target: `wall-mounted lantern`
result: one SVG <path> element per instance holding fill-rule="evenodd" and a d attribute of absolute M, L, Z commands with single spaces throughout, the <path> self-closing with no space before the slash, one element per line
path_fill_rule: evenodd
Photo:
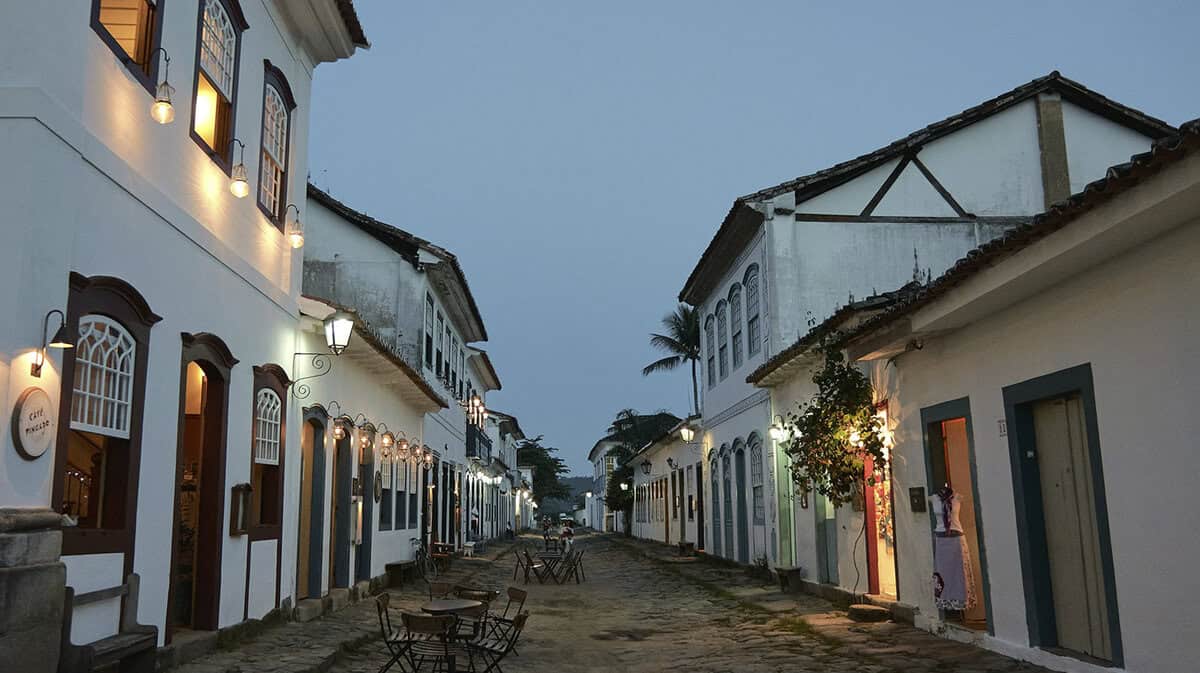
<path fill-rule="evenodd" d="M 668 457 L 667 462 L 669 469 L 674 470 L 678 468 L 678 466 L 674 460 L 675 459 Z"/>
<path fill-rule="evenodd" d="M 768 433 L 772 440 L 776 442 L 784 442 L 788 437 L 789 433 L 784 424 L 784 418 L 780 415 L 776 415 L 773 423 L 769 428 Z"/>
<path fill-rule="evenodd" d="M 73 348 L 78 340 L 78 336 L 74 329 L 66 324 L 64 312 L 57 309 L 53 309 L 44 316 L 42 342 L 35 361 L 31 365 L 31 376 L 39 378 L 46 359 L 47 348 L 64 349 Z M 50 317 L 55 314 L 59 316 L 59 325 L 52 337 L 48 337 L 48 330 Z"/>
<path fill-rule="evenodd" d="M 284 217 L 286 221 L 287 215 L 293 208 L 297 211 L 294 219 L 287 222 L 285 229 L 285 236 L 293 249 L 298 249 L 303 247 L 305 241 L 304 234 L 304 226 L 300 218 L 300 209 L 294 204 L 288 204 L 285 210 Z"/>
<path fill-rule="evenodd" d="M 642 471 L 645 476 L 651 474 L 652 464 L 649 460 L 644 460 L 641 464 Z"/>
<path fill-rule="evenodd" d="M 238 144 L 241 149 L 241 160 L 234 165 L 231 171 L 230 191 L 235 197 L 240 199 L 246 197 L 250 192 L 244 160 L 245 144 L 240 140 L 235 138 L 230 141 L 230 149 L 232 153 L 234 143 Z"/>
<path fill-rule="evenodd" d="M 686 426 L 681 427 L 679 431 L 681 439 L 686 443 L 691 443 L 695 436 L 695 432 L 690 426 Z"/>
<path fill-rule="evenodd" d="M 165 49 L 159 47 L 152 52 L 151 58 L 156 57 L 158 52 L 162 52 L 164 64 L 164 74 L 162 82 L 157 85 L 155 99 L 151 107 L 150 112 L 152 119 L 163 126 L 174 121 L 175 113 L 171 98 L 175 89 L 168 83 L 170 58 Z"/>
<path fill-rule="evenodd" d="M 347 349 L 353 330 L 355 322 L 354 316 L 347 312 L 339 310 L 324 319 L 323 323 L 327 346 L 330 352 L 335 356 L 339 356 Z M 297 370 L 297 358 L 304 357 L 311 357 L 310 367 L 318 373 L 294 378 L 291 385 L 293 396 L 297 399 L 306 399 L 311 392 L 310 387 L 302 381 L 319 377 L 328 373 L 331 369 L 332 361 L 328 354 L 323 353 L 302 352 L 293 354 L 293 375 Z"/>

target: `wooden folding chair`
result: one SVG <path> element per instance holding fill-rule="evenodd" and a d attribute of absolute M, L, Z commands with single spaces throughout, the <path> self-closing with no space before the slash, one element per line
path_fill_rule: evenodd
<path fill-rule="evenodd" d="M 474 668 L 470 651 L 452 642 L 457 621 L 454 615 L 432 615 L 404 612 L 401 616 L 405 629 L 402 651 L 412 671 L 420 671 L 426 662 L 432 662 L 434 673 L 453 673 L 460 668 L 468 671 Z"/>
<path fill-rule="evenodd" d="M 473 655 L 478 655 L 485 664 L 485 668 L 478 673 L 504 672 L 500 665 L 502 660 L 509 654 L 515 652 L 517 642 L 525 626 L 529 613 L 525 612 L 514 616 L 512 627 L 505 634 L 484 638 L 477 642 L 467 644 Z"/>
<path fill-rule="evenodd" d="M 387 663 L 379 669 L 379 673 L 384 673 L 394 665 L 404 656 L 407 643 L 403 632 L 393 627 L 390 621 L 389 607 L 390 603 L 390 595 L 385 591 L 375 598 L 381 634 L 383 641 L 391 656 Z"/>
<path fill-rule="evenodd" d="M 543 562 L 534 560 L 527 550 L 524 551 L 526 565 L 529 571 L 533 574 L 540 584 L 544 584 L 547 577 L 553 577 L 553 574 L 549 567 Z"/>

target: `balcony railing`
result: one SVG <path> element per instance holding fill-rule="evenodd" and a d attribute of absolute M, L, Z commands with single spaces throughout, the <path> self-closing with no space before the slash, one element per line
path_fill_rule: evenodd
<path fill-rule="evenodd" d="M 466 454 L 467 458 L 477 458 L 483 460 L 490 460 L 492 453 L 492 442 L 485 432 L 474 424 L 468 423 L 466 429 Z"/>

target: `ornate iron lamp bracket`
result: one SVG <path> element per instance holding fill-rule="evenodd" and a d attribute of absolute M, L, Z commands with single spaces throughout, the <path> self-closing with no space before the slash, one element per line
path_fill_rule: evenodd
<path fill-rule="evenodd" d="M 294 377 L 291 385 L 293 397 L 300 400 L 307 399 L 311 393 L 310 386 L 302 381 L 309 380 L 328 374 L 332 365 L 332 359 L 328 353 L 294 353 L 293 358 L 293 376 L 297 371 L 297 359 L 303 357 L 312 357 L 309 366 L 316 373 L 305 376 Z"/>

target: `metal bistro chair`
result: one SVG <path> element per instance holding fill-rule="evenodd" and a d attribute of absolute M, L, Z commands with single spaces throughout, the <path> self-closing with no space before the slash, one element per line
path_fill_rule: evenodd
<path fill-rule="evenodd" d="M 503 613 L 492 612 L 489 616 L 488 621 L 489 635 L 502 639 L 513 627 L 516 616 L 521 614 L 529 593 L 515 587 L 507 587 L 507 594 L 508 599 Z M 514 644 L 512 654 L 519 656 Z M 511 611 L 512 617 L 509 616 Z"/>
<path fill-rule="evenodd" d="M 454 585 L 448 582 L 429 582 L 429 596 L 430 600 L 440 599 L 449 597 L 454 592 Z"/>
<path fill-rule="evenodd" d="M 401 616 L 405 629 L 400 651 L 414 672 L 420 671 L 426 662 L 432 662 L 432 673 L 454 673 L 459 670 L 468 671 L 474 669 L 471 652 L 453 641 L 457 618 L 453 615 L 431 615 L 403 612 Z"/>
<path fill-rule="evenodd" d="M 482 603 L 477 606 L 460 610 L 455 613 L 458 618 L 452 635 L 455 640 L 466 642 L 476 641 L 488 633 L 488 603 Z"/>
<path fill-rule="evenodd" d="M 528 572 L 531 572 L 540 584 L 545 584 L 545 580 L 549 577 L 552 578 L 553 574 L 549 567 L 543 562 L 534 560 L 527 550 L 524 550 L 525 561 Z"/>
<path fill-rule="evenodd" d="M 378 672 L 384 673 L 394 665 L 404 656 L 407 643 L 404 632 L 394 628 L 391 623 L 389 610 L 390 596 L 387 592 L 383 592 L 375 598 L 381 634 L 383 641 L 391 656 L 388 662 Z"/>
<path fill-rule="evenodd" d="M 564 584 L 573 577 L 578 585 L 580 583 L 579 570 L 580 557 L 582 552 L 575 554 L 569 553 L 565 556 L 561 564 L 557 569 L 557 574 L 555 579 L 558 584 Z"/>
<path fill-rule="evenodd" d="M 473 656 L 472 663 L 476 654 L 485 663 L 485 667 L 479 673 L 504 672 L 500 665 L 502 660 L 509 654 L 515 652 L 517 642 L 525 626 L 529 613 L 525 612 L 515 616 L 511 627 L 504 635 L 490 636 L 468 644 L 467 645 Z"/>

